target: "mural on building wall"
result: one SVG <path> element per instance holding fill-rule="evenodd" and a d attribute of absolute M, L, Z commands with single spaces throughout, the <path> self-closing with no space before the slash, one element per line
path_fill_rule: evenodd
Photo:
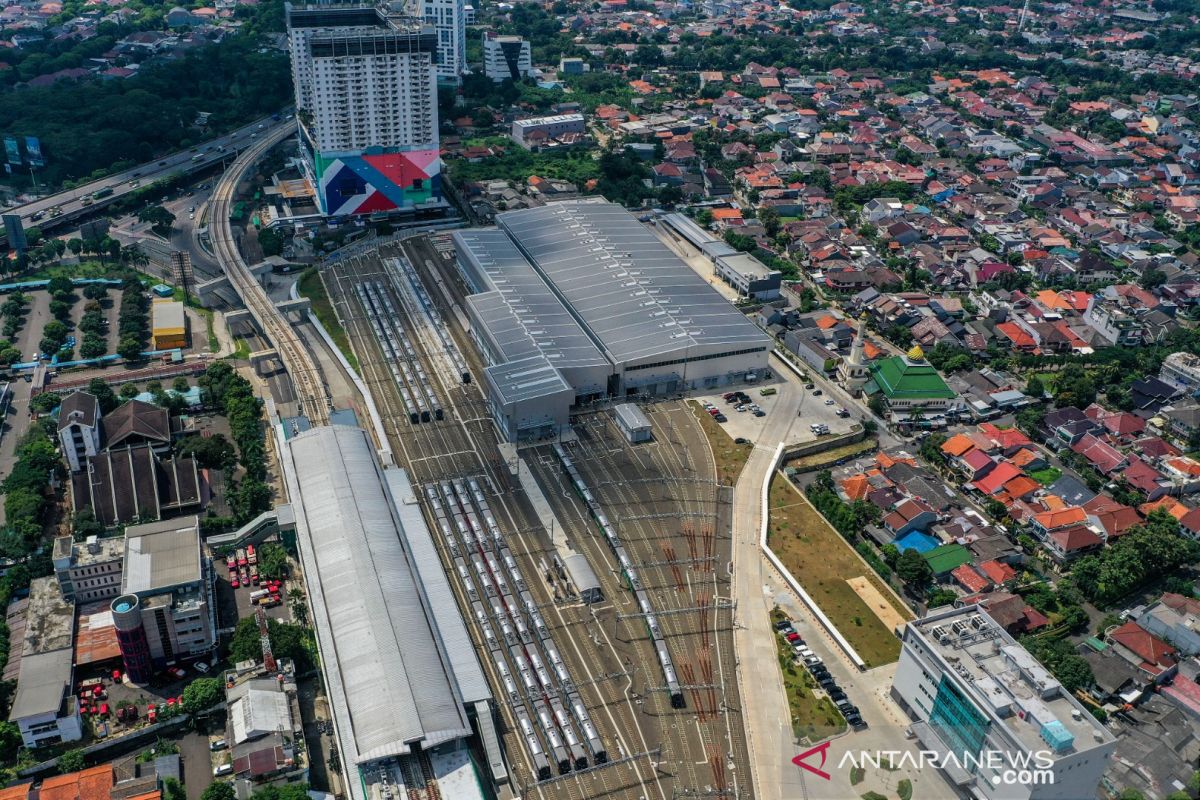
<path fill-rule="evenodd" d="M 438 149 L 356 155 L 344 155 L 327 159 L 317 153 L 315 161 L 320 188 L 320 199 L 323 212 L 330 215 L 362 215 L 412 207 L 440 197 L 440 162 Z"/>

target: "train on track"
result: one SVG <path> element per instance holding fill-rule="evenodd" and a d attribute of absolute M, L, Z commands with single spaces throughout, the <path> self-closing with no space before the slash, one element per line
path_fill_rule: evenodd
<path fill-rule="evenodd" d="M 685 699 L 663 635 L 649 600 L 649 595 L 643 587 L 624 546 L 564 448 L 556 442 L 554 449 L 559 461 L 577 493 L 588 508 L 593 519 L 599 527 L 610 549 L 620 564 L 623 583 L 633 593 L 653 643 L 673 708 L 685 708 Z"/>
<path fill-rule="evenodd" d="M 376 281 L 365 281 L 355 286 L 360 301 L 397 387 L 410 422 L 414 424 L 445 419 L 441 403 L 410 339 L 398 323 L 395 308 L 383 287 Z"/>
<path fill-rule="evenodd" d="M 477 479 L 458 479 L 425 486 L 425 494 L 439 531 L 448 548 L 471 607 L 471 611 L 515 717 L 539 781 L 550 779 L 555 769 L 560 775 L 608 762 L 608 754 L 492 512 Z"/>

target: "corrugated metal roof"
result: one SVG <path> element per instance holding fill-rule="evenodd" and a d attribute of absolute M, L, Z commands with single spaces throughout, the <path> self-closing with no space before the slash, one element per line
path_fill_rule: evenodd
<path fill-rule="evenodd" d="M 289 440 L 299 492 L 293 501 L 297 512 L 297 530 L 330 696 L 347 756 L 356 764 L 409 752 L 416 741 L 425 748 L 472 733 L 459 694 L 437 636 L 433 616 L 421 592 L 414 566 L 402 543 L 393 504 L 366 433 L 360 429 L 336 426 L 315 428 Z"/>
<path fill-rule="evenodd" d="M 734 307 L 619 204 L 582 200 L 558 202 L 542 207 L 503 212 L 497 216 L 497 223 L 513 240 L 521 252 L 614 361 L 621 364 L 678 352 L 694 346 L 769 345 L 766 335 Z"/>
<path fill-rule="evenodd" d="M 434 619 L 464 703 L 471 703 L 491 699 L 492 694 L 482 670 L 463 618 L 460 612 L 407 472 L 399 468 L 391 468 L 384 471 L 401 525 L 401 530 L 416 565 L 428 607 L 439 610 Z"/>
<path fill-rule="evenodd" d="M 638 430 L 651 427 L 651 422 L 641 410 L 641 409 L 634 405 L 629 403 L 615 405 L 613 409 L 619 423 L 628 431 Z"/>
<path fill-rule="evenodd" d="M 505 404 L 524 402 L 534 398 L 554 395 L 564 391 L 574 391 L 561 374 L 545 356 L 538 355 L 512 362 L 494 365 L 485 370 L 488 379 L 494 386 L 498 395 Z"/>
<path fill-rule="evenodd" d="M 559 368 L 598 366 L 609 367 L 610 363 L 601 350 L 516 246 L 506 233 L 497 229 L 455 231 L 452 235 L 458 251 L 473 273 L 469 278 L 480 293 L 467 297 L 467 303 L 476 317 L 485 325 L 490 338 L 502 352 L 505 360 L 514 360 L 544 353 Z"/>
<path fill-rule="evenodd" d="M 201 569 L 198 518 L 193 516 L 133 526 L 126 529 L 122 587 L 122 594 L 150 592 L 199 581 L 201 577 Z"/>

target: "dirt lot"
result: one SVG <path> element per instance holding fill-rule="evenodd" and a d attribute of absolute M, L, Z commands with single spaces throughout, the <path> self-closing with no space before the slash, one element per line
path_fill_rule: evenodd
<path fill-rule="evenodd" d="M 777 474 L 771 484 L 769 545 L 870 667 L 892 662 L 899 658 L 900 642 L 848 583 L 848 579 L 864 576 L 907 619 L 912 618 L 846 542 L 784 477 Z"/>

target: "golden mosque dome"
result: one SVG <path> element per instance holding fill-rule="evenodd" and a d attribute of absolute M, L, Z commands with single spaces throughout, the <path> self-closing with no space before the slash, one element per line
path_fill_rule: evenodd
<path fill-rule="evenodd" d="M 907 355 L 908 359 L 912 361 L 923 361 L 925 357 L 923 350 L 919 344 L 914 344 L 912 348 L 908 350 Z"/>

